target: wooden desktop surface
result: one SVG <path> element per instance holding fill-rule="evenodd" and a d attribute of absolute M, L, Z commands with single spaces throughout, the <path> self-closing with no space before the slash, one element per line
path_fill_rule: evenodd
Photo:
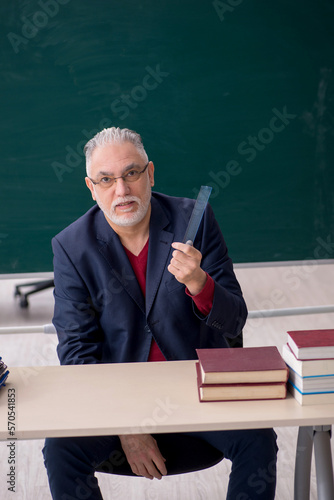
<path fill-rule="evenodd" d="M 8 426 L 8 395 L 13 395 L 15 389 L 15 438 L 20 439 L 38 439 L 48 437 L 119 434 L 198 431 L 290 426 L 325 425 L 334 423 L 334 404 L 309 406 L 300 406 L 289 393 L 285 400 L 199 403 L 196 379 L 195 361 L 177 361 L 175 362 L 60 366 L 21 367 L 11 368 L 7 384 L 0 391 L 0 439 L 9 439 Z"/>

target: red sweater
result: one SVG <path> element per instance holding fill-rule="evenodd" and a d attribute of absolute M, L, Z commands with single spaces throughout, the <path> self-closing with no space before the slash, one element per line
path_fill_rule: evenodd
<path fill-rule="evenodd" d="M 124 248 L 132 267 L 144 296 L 145 298 L 146 286 L 146 273 L 148 253 L 148 240 L 144 247 L 138 256 L 136 256 L 126 248 Z M 203 315 L 207 316 L 211 310 L 213 302 L 214 288 L 214 281 L 207 273 L 207 280 L 203 289 L 199 294 L 192 296 L 186 288 L 185 292 L 190 296 L 191 296 L 197 308 Z M 149 355 L 148 361 L 166 361 L 165 358 L 154 339 L 153 338 Z"/>

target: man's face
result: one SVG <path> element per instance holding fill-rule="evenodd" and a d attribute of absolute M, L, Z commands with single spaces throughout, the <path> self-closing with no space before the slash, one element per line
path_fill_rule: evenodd
<path fill-rule="evenodd" d="M 152 162 L 150 162 L 145 172 L 141 174 L 137 181 L 129 183 L 120 178 L 112 185 L 108 187 L 103 187 L 103 181 L 106 176 L 113 177 L 118 177 L 124 175 L 130 170 L 135 170 L 139 171 L 143 170 L 145 166 L 145 162 L 132 143 L 127 142 L 122 144 L 109 144 L 102 147 L 98 147 L 93 151 L 91 162 L 90 177 L 101 184 L 94 185 L 88 177 L 85 179 L 87 186 L 90 190 L 93 198 L 104 213 L 111 226 L 134 226 L 141 222 L 148 213 L 151 196 L 151 189 L 154 184 L 154 167 Z"/>

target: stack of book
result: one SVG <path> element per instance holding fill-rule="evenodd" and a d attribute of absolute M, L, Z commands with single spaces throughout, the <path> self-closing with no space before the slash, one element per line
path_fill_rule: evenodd
<path fill-rule="evenodd" d="M 334 403 L 334 329 L 328 329 L 324 330 L 288 331 L 288 342 L 283 346 L 282 355 L 289 369 L 289 390 L 301 405 L 305 405 Z"/>
<path fill-rule="evenodd" d="M 0 358 L 0 388 L 5 385 L 5 382 L 9 374 L 9 369 L 8 371 L 7 367 L 2 360 L 1 356 Z"/>
<path fill-rule="evenodd" d="M 286 398 L 286 387 L 289 371 L 277 348 L 273 346 L 266 347 L 228 348 L 197 349 L 198 360 L 196 364 L 199 398 L 201 402 L 215 401 L 277 399 Z"/>

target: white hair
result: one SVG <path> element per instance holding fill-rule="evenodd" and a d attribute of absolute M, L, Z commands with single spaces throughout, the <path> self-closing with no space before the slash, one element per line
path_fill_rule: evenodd
<path fill-rule="evenodd" d="M 91 139 L 87 142 L 84 148 L 84 152 L 86 157 L 86 165 L 87 175 L 89 175 L 91 163 L 92 154 L 96 147 L 100 147 L 109 144 L 121 144 L 127 142 L 132 143 L 136 148 L 138 152 L 146 163 L 148 162 L 148 157 L 143 145 L 141 136 L 136 132 L 126 128 L 122 129 L 118 127 L 113 127 L 104 129 L 98 133 Z"/>

